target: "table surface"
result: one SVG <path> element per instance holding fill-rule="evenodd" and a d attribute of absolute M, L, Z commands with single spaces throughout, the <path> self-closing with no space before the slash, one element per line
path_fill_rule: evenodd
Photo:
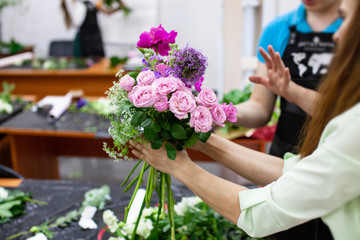
<path fill-rule="evenodd" d="M 26 203 L 26 214 L 14 218 L 8 223 L 0 225 L 0 240 L 17 233 L 28 230 L 33 226 L 39 225 L 48 220 L 64 215 L 70 211 L 79 208 L 84 198 L 84 193 L 92 189 L 101 187 L 104 184 L 91 182 L 82 182 L 58 180 L 39 180 L 27 179 L 22 182 L 18 189 L 25 192 L 31 192 L 34 199 L 48 202 L 47 205 L 39 205 L 31 203 Z M 74 220 L 68 227 L 62 228 L 53 228 L 54 236 L 53 240 L 84 240 L 97 239 L 96 237 L 101 228 L 105 225 L 102 219 L 102 211 L 97 211 L 93 219 L 98 226 L 98 229 L 92 230 L 82 230 Z M 112 199 L 107 202 L 104 210 L 111 209 L 120 220 L 123 220 L 125 207 L 127 206 L 133 192 L 133 188 L 124 194 L 123 187 L 118 184 L 107 184 L 111 189 L 110 195 Z M 180 201 L 183 196 L 193 196 L 193 193 L 184 186 L 172 186 L 175 200 Z M 157 197 L 155 193 L 152 199 L 152 205 L 157 204 Z M 31 236 L 25 235 L 16 239 L 22 240 Z"/>
<path fill-rule="evenodd" d="M 37 112 L 34 112 L 29 109 L 17 114 L 0 125 L 0 133 L 9 134 L 25 134 L 48 136 L 66 136 L 70 135 L 74 136 L 78 135 L 79 136 L 93 138 L 110 138 L 108 131 L 111 122 L 103 116 L 97 114 L 93 114 L 77 112 L 65 112 L 55 123 L 50 123 L 47 119 L 46 114 L 42 114 Z"/>

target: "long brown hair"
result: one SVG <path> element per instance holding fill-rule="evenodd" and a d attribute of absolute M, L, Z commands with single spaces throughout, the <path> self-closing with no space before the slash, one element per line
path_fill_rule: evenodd
<path fill-rule="evenodd" d="M 320 96 L 317 102 L 315 110 L 312 119 L 308 119 L 303 129 L 300 140 L 300 152 L 301 158 L 312 154 L 317 147 L 323 130 L 330 120 L 349 109 L 360 101 L 360 33 L 359 29 L 360 17 L 360 0 L 354 0 L 356 3 L 356 7 L 348 26 L 344 36 L 338 46 L 335 52 L 335 55 L 329 67 L 327 74 L 319 88 Z"/>
<path fill-rule="evenodd" d="M 73 23 L 72 24 L 72 19 L 68 10 L 67 5 L 65 0 L 61 0 L 61 5 L 60 5 L 62 10 L 64 14 L 64 16 L 65 24 L 67 28 L 71 28 Z"/>

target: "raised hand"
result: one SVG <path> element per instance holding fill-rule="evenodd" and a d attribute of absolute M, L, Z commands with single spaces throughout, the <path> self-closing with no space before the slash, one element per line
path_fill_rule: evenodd
<path fill-rule="evenodd" d="M 267 71 L 268 79 L 260 76 L 249 76 L 249 80 L 254 83 L 262 84 L 274 93 L 281 96 L 285 98 L 289 101 L 291 101 L 295 83 L 291 81 L 291 78 L 289 70 L 284 64 L 281 58 L 279 53 L 275 51 L 271 45 L 269 45 L 268 48 L 270 55 L 262 48 L 258 49 L 265 60 L 265 64 Z"/>

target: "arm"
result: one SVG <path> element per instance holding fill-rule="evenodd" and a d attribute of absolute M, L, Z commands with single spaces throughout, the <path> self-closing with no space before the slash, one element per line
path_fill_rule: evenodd
<path fill-rule="evenodd" d="M 304 110 L 304 111 L 310 115 L 312 115 L 314 110 L 315 103 L 318 96 L 318 93 L 315 91 L 301 86 L 292 81 L 290 75 L 289 70 L 284 64 L 281 58 L 279 53 L 274 51 L 273 47 L 269 44 L 268 49 L 270 55 L 262 48 L 259 49 L 260 53 L 265 60 L 266 72 L 268 73 L 266 74 L 251 76 L 249 79 L 251 82 L 263 85 L 274 93 L 283 97 L 288 101 L 294 103 Z"/>
<path fill-rule="evenodd" d="M 283 166 L 284 162 L 283 159 L 260 152 L 247 148 L 213 134 L 212 134 L 206 143 L 198 143 L 198 150 L 210 156 L 215 160 L 233 171 L 243 177 L 256 184 L 264 186 L 278 179 L 282 174 Z"/>
<path fill-rule="evenodd" d="M 178 153 L 175 161 L 168 159 L 164 145 L 158 150 L 153 150 L 149 144 L 147 145 L 137 144 L 131 141 L 131 145 L 134 147 L 133 154 L 140 159 L 142 159 L 157 169 L 165 173 L 173 175 L 177 179 L 185 184 L 194 194 L 198 196 L 213 209 L 232 222 L 236 224 L 240 214 L 240 207 L 238 193 L 241 191 L 247 190 L 247 188 L 225 180 L 218 177 L 208 172 L 197 165 L 192 161 L 190 159 L 185 151 L 179 152 Z"/>
<path fill-rule="evenodd" d="M 276 95 L 264 86 L 260 84 L 256 84 L 253 89 L 250 99 L 247 101 L 236 105 L 238 112 L 236 125 L 242 126 L 250 128 L 255 128 L 265 126 L 271 118 L 272 113 L 275 105 Z M 267 78 L 267 72 L 265 64 L 259 61 L 256 73 L 257 76 L 261 76 L 263 78 Z"/>

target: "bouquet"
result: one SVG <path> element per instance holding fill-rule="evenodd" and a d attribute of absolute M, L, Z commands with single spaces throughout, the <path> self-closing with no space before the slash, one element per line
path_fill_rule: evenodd
<path fill-rule="evenodd" d="M 119 79 L 107 92 L 107 96 L 114 111 L 113 115 L 109 116 L 111 123 L 109 130 L 114 142 L 114 146 L 104 145 L 104 150 L 112 157 L 116 159 L 128 159 L 129 149 L 128 141 L 133 140 L 139 142 L 150 142 L 152 149 L 159 149 L 164 143 L 169 159 L 175 160 L 177 152 L 193 146 L 198 140 L 206 142 L 211 133 L 213 124 L 224 127 L 225 121 L 236 122 L 236 108 L 231 104 L 219 104 L 215 92 L 209 88 L 202 87 L 205 72 L 207 65 L 207 58 L 199 51 L 189 46 L 180 49 L 175 40 L 178 33 L 174 31 L 168 32 L 161 25 L 141 34 L 137 46 L 144 56 L 143 67 L 136 72 L 130 72 L 124 75 L 121 71 L 116 75 Z M 174 202 L 171 187 L 171 176 L 158 171 L 143 161 L 142 168 L 138 176 L 126 187 L 125 191 L 131 187 L 136 182 L 134 193 L 126 210 L 124 223 L 136 193 L 143 181 L 144 172 L 149 169 L 149 176 L 147 181 L 146 194 L 142 208 L 150 206 L 150 201 L 154 190 L 159 194 L 159 219 L 164 219 L 166 215 L 165 201 L 167 197 L 167 206 L 171 230 L 171 239 L 175 239 L 174 214 Z M 123 184 L 124 186 L 133 172 L 142 161 L 140 159 Z M 134 236 L 138 225 L 135 225 Z"/>

